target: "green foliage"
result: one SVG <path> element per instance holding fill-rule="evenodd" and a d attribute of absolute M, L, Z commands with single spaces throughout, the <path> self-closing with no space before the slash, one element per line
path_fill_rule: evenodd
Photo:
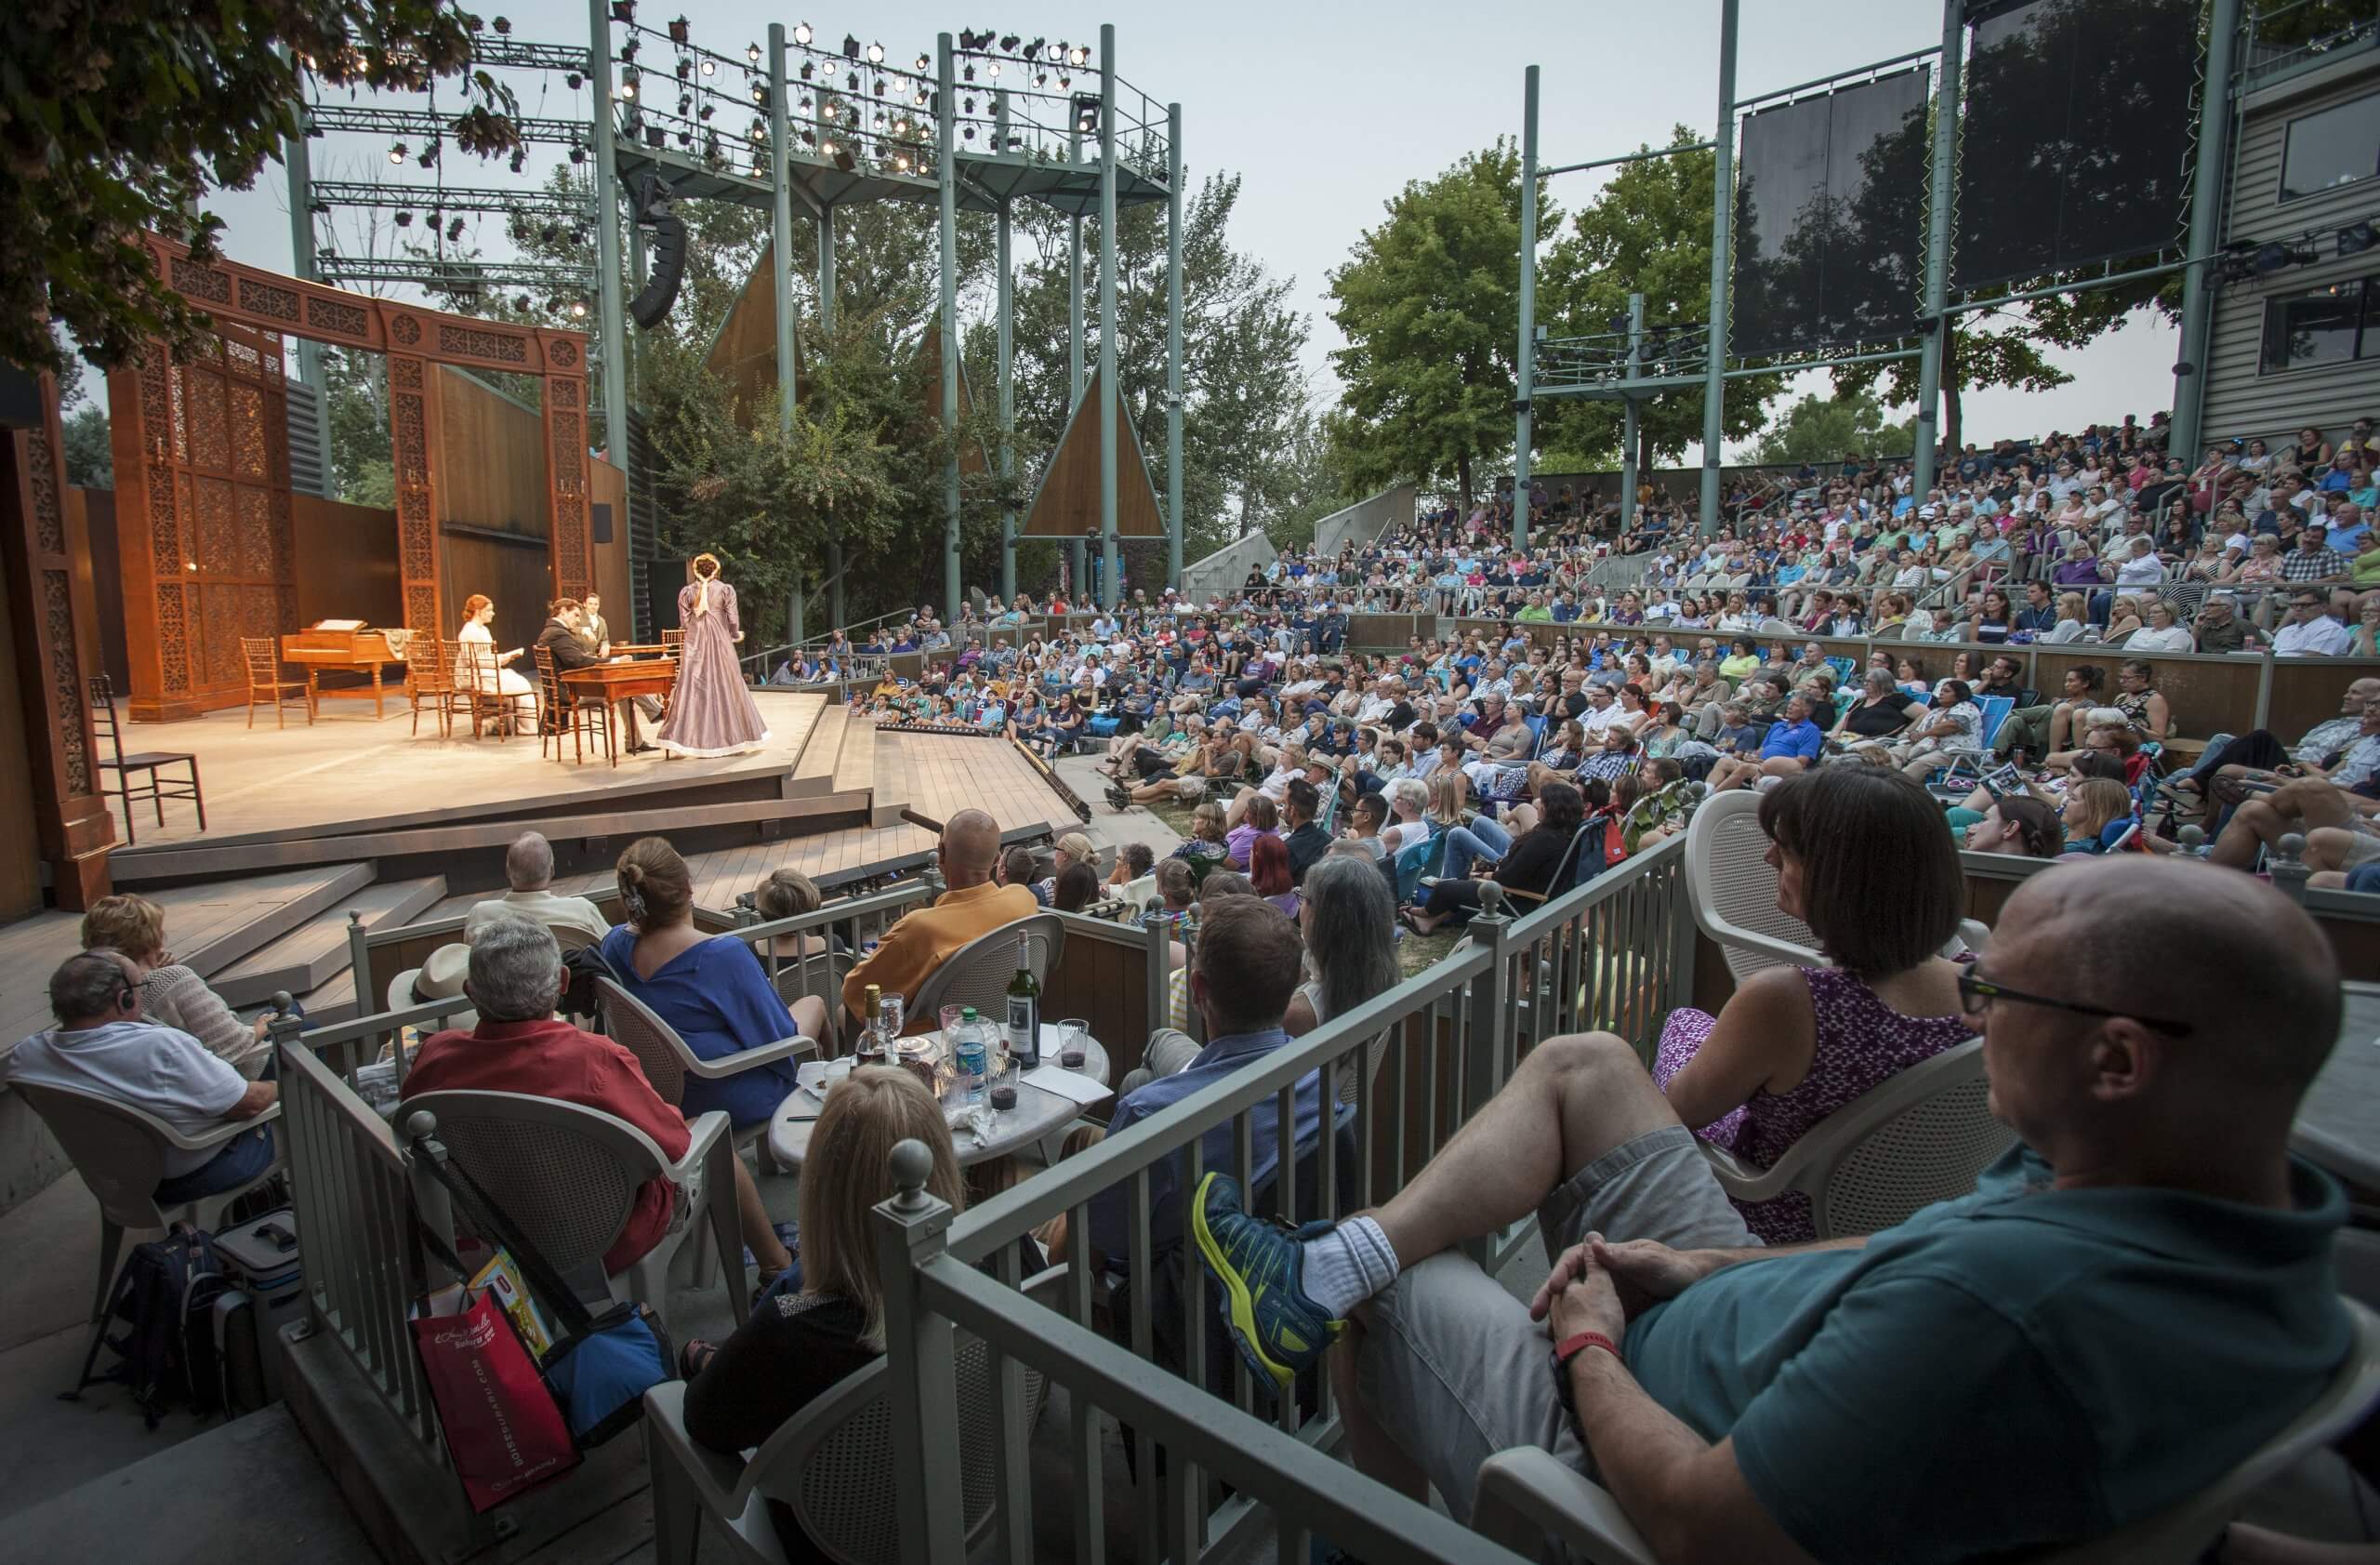
<path fill-rule="evenodd" d="M 1349 261 L 1331 274 L 1332 317 L 1348 342 L 1331 354 L 1345 391 L 1329 428 L 1358 488 L 1408 480 L 1428 484 L 1452 477 L 1468 504 L 1478 463 L 1511 448 L 1516 364 L 1520 229 L 1519 156 L 1516 147 L 1501 137 L 1493 148 L 1467 155 L 1430 181 L 1412 181 L 1385 206 L 1386 219 L 1360 236 Z M 1557 227 L 1561 214 L 1548 202 L 1540 208 L 1541 225 Z"/>
<path fill-rule="evenodd" d="M 1621 166 L 1549 248 L 1541 272 L 1538 297 L 1540 318 L 1552 337 L 1608 334 L 1612 318 L 1627 315 L 1631 292 L 1645 294 L 1646 327 L 1706 323 L 1710 316 L 1711 233 L 1715 158 L 1710 151 L 1682 152 Z M 1625 413 L 1617 401 L 1540 400 L 1532 430 L 1540 447 L 1576 454 L 1585 467 L 1611 466 L 1619 457 Z M 1703 392 L 1699 385 L 1653 396 L 1639 403 L 1640 452 L 1648 464 L 1678 457 L 1703 435 Z M 1784 387 L 1782 375 L 1741 378 L 1727 383 L 1724 429 L 1728 438 L 1742 439 L 1761 429 L 1765 406 Z M 1679 125 L 1667 146 L 1690 148 L 1703 135 Z"/>
<path fill-rule="evenodd" d="M 0 360 L 65 373 L 68 362 L 46 322 L 67 326 L 90 362 L 108 368 L 128 360 L 151 336 L 192 344 L 205 317 L 162 284 L 140 239 L 145 229 L 187 241 L 201 257 L 216 257 L 222 223 L 201 206 L 210 189 L 247 187 L 297 127 L 298 79 L 285 49 L 328 86 L 420 86 L 436 78 L 464 75 L 463 107 L 447 132 L 461 152 L 485 156 L 517 145 L 510 93 L 484 73 L 469 71 L 470 35 L 480 23 L 450 0 L 247 0 L 219 7 L 95 0 L 87 4 L 10 7 L 0 20 Z"/>
<path fill-rule="evenodd" d="M 68 484 L 86 488 L 112 488 L 112 461 L 108 413 L 95 405 L 86 405 L 65 418 L 62 422 L 62 457 Z"/>
<path fill-rule="evenodd" d="M 1906 457 L 1913 448 L 1915 418 L 1889 422 L 1873 395 L 1858 393 L 1844 396 L 1804 395 L 1791 405 L 1763 431 L 1758 441 L 1737 458 L 1739 461 L 1761 464 L 1821 463 L 1841 460 L 1846 454 Z"/>
<path fill-rule="evenodd" d="M 329 472 L 333 496 L 350 504 L 386 507 L 394 506 L 391 443 L 383 357 L 376 353 L 325 348 L 323 355 L 330 436 Z"/>

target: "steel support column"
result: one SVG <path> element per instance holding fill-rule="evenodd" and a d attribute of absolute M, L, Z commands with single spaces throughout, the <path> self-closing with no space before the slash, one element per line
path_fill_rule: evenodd
<path fill-rule="evenodd" d="M 835 329 L 836 274 L 835 253 L 835 208 L 830 205 L 820 205 L 816 219 L 818 259 L 817 286 L 820 341 L 830 348 Z M 847 627 L 844 592 L 844 560 L 839 534 L 830 533 L 827 548 L 830 629 L 841 630 Z"/>
<path fill-rule="evenodd" d="M 959 344 L 956 322 L 957 300 L 956 102 L 952 34 L 938 34 L 939 272 L 941 357 L 941 415 L 945 437 L 952 435 L 959 422 Z M 960 616 L 960 474 L 957 445 L 954 439 L 943 468 L 945 624 L 956 625 Z"/>
<path fill-rule="evenodd" d="M 1103 604 L 1112 609 L 1118 602 L 1117 518 L 1118 453 L 1117 356 L 1117 179 L 1115 125 L 1117 104 L 1115 29 L 1111 22 L 1101 26 L 1100 208 L 1100 333 L 1098 363 L 1102 399 L 1099 408 L 1102 564 L 1101 594 Z"/>
<path fill-rule="evenodd" d="M 305 108 L 298 110 L 298 134 L 284 141 L 293 250 L 293 275 L 304 281 L 320 282 L 312 231 L 311 158 Z M 336 487 L 329 415 L 329 394 L 325 376 L 323 344 L 301 336 L 295 340 L 299 378 L 313 390 L 313 418 L 325 495 L 335 497 Z"/>
<path fill-rule="evenodd" d="M 1082 217 L 1079 212 L 1070 214 L 1067 224 L 1068 243 L 1068 414 L 1078 407 L 1084 391 L 1085 323 L 1082 269 Z M 1084 593 L 1086 547 L 1078 533 L 1067 539 L 1071 599 L 1079 603 Z M 1069 126 L 1069 167 L 1079 166 L 1082 142 L 1078 126 Z"/>
<path fill-rule="evenodd" d="M 1925 324 L 1921 344 L 1919 393 L 1914 439 L 1911 493 L 1915 507 L 1924 507 L 1934 485 L 1940 433 L 1938 415 L 1944 358 L 1951 325 L 1946 312 L 1950 245 L 1952 241 L 1951 211 L 1959 125 L 1964 18 L 1964 0 L 1944 0 L 1941 49 L 1937 69 L 1934 139 L 1928 196 L 1928 241 L 1920 314 Z"/>
<path fill-rule="evenodd" d="M 589 132 L 595 156 L 594 219 L 599 250 L 598 312 L 602 356 L 606 452 L 633 490 L 641 478 L 629 469 L 628 434 L 628 392 L 626 362 L 626 331 L 618 226 L 619 184 L 614 134 L 614 88 L 608 0 L 588 0 L 591 118 Z"/>
<path fill-rule="evenodd" d="M 2213 0 L 2196 150 L 2188 256 L 2191 259 L 2183 279 L 2183 301 L 2175 384 L 2173 431 L 2169 448 L 2189 465 L 2200 451 L 2214 300 L 2213 258 L 2223 240 L 2223 205 L 2228 169 L 2231 104 L 2229 88 L 2241 15 L 2241 0 Z"/>
<path fill-rule="evenodd" d="M 1713 151 L 1713 206 L 1707 365 L 1704 391 L 1701 478 L 1698 526 L 1705 537 L 1715 532 L 1718 518 L 1724 428 L 1725 370 L 1728 338 L 1728 289 L 1730 281 L 1735 99 L 1739 33 L 1739 0 L 1722 0 L 1718 104 Z"/>
<path fill-rule="evenodd" d="M 1525 102 L 1521 156 L 1518 304 L 1517 382 L 1512 547 L 1516 551 L 1527 550 L 1528 536 L 1532 426 L 1531 400 L 1534 370 L 1536 254 L 1539 219 L 1537 179 L 1540 68 L 1533 64 L 1525 69 Z"/>
<path fill-rule="evenodd" d="M 996 239 L 996 361 L 998 420 L 999 436 L 997 470 L 1004 484 L 1014 477 L 1014 453 L 1012 228 L 1011 202 L 1004 197 L 998 207 Z M 1003 604 L 1012 603 L 1016 586 L 1017 517 L 1012 506 L 1002 506 L 999 593 Z M 1010 109 L 1007 89 L 1000 89 L 995 96 L 995 148 L 1006 148 Z"/>
<path fill-rule="evenodd" d="M 1182 342 L 1183 338 L 1183 224 L 1182 106 L 1177 102 L 1168 106 L 1168 187 L 1169 191 L 1167 457 L 1168 587 L 1180 591 L 1186 531 L 1183 506 Z"/>
<path fill-rule="evenodd" d="M 1640 413 L 1636 397 L 1623 396 L 1623 445 L 1621 459 L 1620 528 L 1623 534 L 1633 525 L 1639 478 L 1637 454 Z M 1640 292 L 1629 296 L 1626 378 L 1633 381 L 1640 368 L 1644 333 L 1645 296 Z"/>
<path fill-rule="evenodd" d="M 789 173 L 790 135 L 787 75 L 787 30 L 783 23 L 771 22 L 768 32 L 769 65 L 769 126 L 771 154 L 773 267 L 771 284 L 775 303 L 775 355 L 779 391 L 780 431 L 789 439 L 793 432 L 798 404 L 797 365 L 795 348 L 795 309 L 792 295 L 792 193 Z M 807 564 L 797 567 L 794 585 L 788 593 L 787 642 L 798 645 L 806 638 Z"/>

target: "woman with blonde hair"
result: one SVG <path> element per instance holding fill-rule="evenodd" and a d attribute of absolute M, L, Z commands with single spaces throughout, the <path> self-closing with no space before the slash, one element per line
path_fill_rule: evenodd
<path fill-rule="evenodd" d="M 688 1342 L 680 1363 L 688 1382 L 682 1410 L 686 1432 L 696 1441 L 730 1463 L 768 1440 L 784 1424 L 885 1351 L 884 1290 L 873 1226 L 873 1208 L 895 1193 L 894 1151 L 903 1141 L 917 1141 L 931 1156 L 924 1191 L 959 1212 L 968 1201 L 944 1111 L 924 1086 L 904 1069 L 867 1065 L 831 1090 L 813 1126 L 798 1197 L 801 1255 L 725 1343 Z M 787 1558 L 804 1560 L 825 1558 L 787 1505 L 771 1498 L 770 1516 Z M 1017 1247 L 1028 1273 L 1043 1269 L 1039 1252 L 1027 1240 Z"/>
<path fill-rule="evenodd" d="M 2132 825 L 2133 799 L 2124 784 L 2100 776 L 2077 781 L 2069 789 L 2060 813 L 2064 839 L 2060 855 L 2107 854 Z"/>
<path fill-rule="evenodd" d="M 165 912 L 153 900 L 137 895 L 117 894 L 93 901 L 81 922 L 80 934 L 83 949 L 112 949 L 125 957 L 138 969 L 143 1020 L 188 1033 L 250 1081 L 258 1079 L 274 1054 L 265 1038 L 268 1017 L 260 1014 L 253 1024 L 241 1022 L 223 1000 L 191 968 L 177 962 L 165 944 Z"/>
<path fill-rule="evenodd" d="M 768 728 L 744 680 L 734 646 L 743 640 L 734 589 L 720 578 L 721 563 L 708 551 L 696 555 L 690 567 L 693 578 L 679 593 L 679 617 L 685 634 L 668 714 L 656 736 L 656 742 L 669 756 L 722 757 L 759 749 L 769 737 Z"/>

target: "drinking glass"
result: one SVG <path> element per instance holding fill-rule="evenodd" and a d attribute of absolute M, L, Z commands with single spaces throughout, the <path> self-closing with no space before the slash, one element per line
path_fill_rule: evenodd
<path fill-rule="evenodd" d="M 1073 1018 L 1061 1021 L 1058 1050 L 1061 1056 L 1067 1051 L 1080 1051 L 1088 1057 L 1088 1044 L 1091 1035 L 1087 1019 Z"/>

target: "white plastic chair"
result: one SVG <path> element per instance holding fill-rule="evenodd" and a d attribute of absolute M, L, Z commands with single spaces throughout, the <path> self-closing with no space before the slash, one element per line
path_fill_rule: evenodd
<path fill-rule="evenodd" d="M 435 1119 L 432 1133 L 557 1272 L 566 1275 L 600 1262 L 627 1225 L 641 1187 L 654 1177 L 667 1178 L 692 1198 L 683 1219 L 625 1271 L 605 1278 L 614 1295 L 643 1302 L 667 1322 L 669 1264 L 687 1241 L 695 1241 L 696 1283 L 707 1282 L 710 1256 L 702 1247 L 701 1217 L 707 1214 L 733 1318 L 741 1321 L 749 1311 L 727 1117 L 714 1110 L 687 1122 L 691 1140 L 686 1155 L 673 1163 L 641 1130 L 612 1115 L 576 1104 L 532 1094 L 472 1090 L 428 1092 L 403 1100 L 400 1123 L 409 1139 L 417 1134 L 413 1116 L 425 1111 Z"/>
<path fill-rule="evenodd" d="M 1759 793 L 1744 789 L 1714 794 L 1702 802 L 1687 826 L 1686 871 L 1690 905 L 1699 928 L 1720 947 L 1733 978 L 1739 982 L 1763 969 L 1778 965 L 1829 966 L 1806 923 L 1777 906 L 1778 875 L 1765 859 L 1768 839 L 1758 824 Z M 1963 919 L 1958 934 L 1942 948 L 1944 955 L 1984 951 L 1991 932 L 1978 921 Z"/>
<path fill-rule="evenodd" d="M 1704 1143 L 1702 1149 L 1730 1198 L 1759 1202 L 1793 1190 L 1808 1197 L 1818 1240 L 1870 1233 L 1898 1224 L 1926 1205 L 1971 1193 L 1977 1174 L 2005 1152 L 2014 1135 L 1990 1115 L 1981 1039 L 1971 1039 L 1897 1073 L 1812 1127 L 1767 1170 L 1746 1164 L 1723 1148 Z"/>
<path fill-rule="evenodd" d="M 168 1150 L 212 1153 L 241 1134 L 280 1118 L 278 1102 L 253 1119 L 230 1121 L 195 1138 L 185 1134 L 162 1120 L 124 1102 L 78 1088 L 20 1081 L 11 1083 L 54 1134 L 101 1209 L 101 1245 L 92 1320 L 103 1322 L 126 1230 L 164 1230 L 179 1219 L 209 1230 L 239 1196 L 285 1169 L 285 1149 L 276 1137 L 276 1156 L 268 1168 L 235 1188 L 165 1208 L 154 1199 Z"/>
<path fill-rule="evenodd" d="M 2035 1555 L 2032 1565 L 2182 1565 L 2196 1560 L 2253 1491 L 2282 1470 L 2352 1429 L 2380 1396 L 2380 1317 L 2353 1300 L 2341 1300 L 2354 1320 L 2355 1343 L 2323 1394 L 2258 1451 L 2184 1502 L 2098 1538 Z M 1549 1538 L 1561 1540 L 1574 1558 L 1596 1565 L 1660 1565 L 1656 1557 L 1612 1495 L 1543 1450 L 1530 1446 L 1491 1456 L 1479 1469 L 1472 1528 L 1484 1536 L 1527 1556 L 1537 1557 Z"/>
<path fill-rule="evenodd" d="M 1020 936 L 1027 941 L 1035 978 L 1044 984 L 1063 954 L 1065 935 L 1064 922 L 1056 913 L 1038 913 L 1005 925 L 974 938 L 947 958 L 924 980 L 906 1012 L 909 1016 L 933 1018 L 944 1005 L 973 1005 L 982 1018 L 1006 1019 L 1007 987 L 1016 972 L 1015 950 Z"/>
<path fill-rule="evenodd" d="M 595 986 L 603 1033 L 633 1053 L 655 1094 L 673 1107 L 681 1104 L 687 1077 L 721 1081 L 789 1057 L 816 1054 L 817 1041 L 796 1035 L 709 1061 L 698 1056 L 670 1025 L 612 977 L 597 977 Z M 734 1139 L 738 1146 L 761 1143 L 769 1125 L 765 1119 L 734 1133 Z"/>
<path fill-rule="evenodd" d="M 665 1382 L 645 1392 L 644 1441 L 652 1479 L 655 1554 L 661 1565 L 693 1565 L 705 1515 L 734 1544 L 737 1558 L 774 1565 L 787 1562 L 767 1501 L 784 1503 L 826 1558 L 841 1565 L 892 1565 L 901 1558 L 900 1515 L 883 1490 L 892 1459 L 886 1359 L 880 1358 L 854 1372 L 779 1427 L 746 1462 L 722 1455 L 694 1441 L 684 1428 L 685 1381 Z M 1011 1438 L 994 1426 L 991 1354 L 983 1340 L 961 1332 L 956 1348 L 963 1521 L 970 1551 L 987 1535 L 997 1498 L 993 1442 Z M 1027 1366 L 1024 1370 L 1024 1432 L 1028 1438 L 1046 1399 L 1046 1378 Z M 1060 1266 L 1038 1274 L 1024 1286 L 1026 1298 L 1047 1297 L 1067 1270 Z M 1011 1460 L 1023 1460 L 1022 1445 L 1011 1450 Z"/>

